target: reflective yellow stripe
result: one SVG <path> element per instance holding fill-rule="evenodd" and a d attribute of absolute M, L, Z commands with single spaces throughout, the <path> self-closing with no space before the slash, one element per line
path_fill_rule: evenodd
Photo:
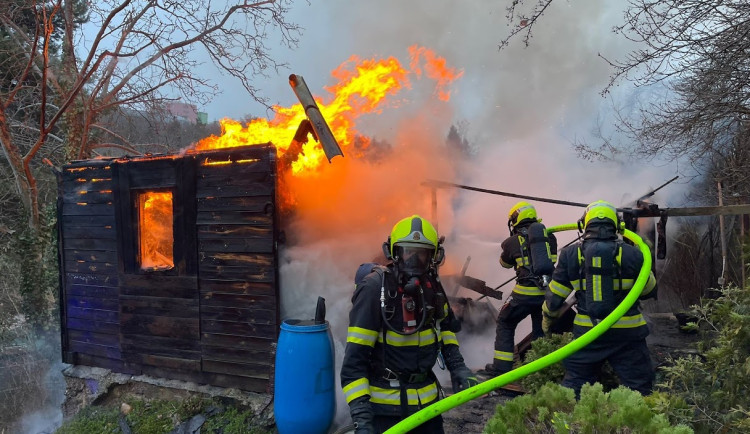
<path fill-rule="evenodd" d="M 347 403 L 348 403 L 357 398 L 366 395 L 370 395 L 370 391 L 369 380 L 366 378 L 360 378 L 348 384 L 342 388 Z"/>
<path fill-rule="evenodd" d="M 633 328 L 641 326 L 646 325 L 646 322 L 642 314 L 639 314 L 631 316 L 624 316 L 619 319 L 611 328 Z M 593 322 L 590 317 L 591 316 L 580 314 L 580 313 L 575 316 L 574 323 L 576 325 L 587 327 L 592 327 L 594 326 Z"/>
<path fill-rule="evenodd" d="M 570 294 L 572 290 L 554 280 L 549 283 L 549 288 L 551 292 L 558 296 L 563 298 L 567 298 L 569 294 Z"/>
<path fill-rule="evenodd" d="M 494 359 L 502 361 L 507 361 L 512 362 L 514 357 L 513 353 L 495 350 L 494 355 Z"/>
<path fill-rule="evenodd" d="M 581 281 L 578 279 L 571 281 L 570 283 L 573 289 L 573 290 L 577 291 L 581 289 Z"/>
<path fill-rule="evenodd" d="M 441 330 L 440 334 L 443 344 L 451 344 L 458 345 L 458 341 L 456 337 L 455 333 L 448 331 L 443 331 Z"/>
<path fill-rule="evenodd" d="M 513 292 L 518 294 L 525 295 L 529 295 L 536 296 L 545 294 L 544 290 L 535 286 L 533 287 L 518 285 L 514 285 Z"/>
<path fill-rule="evenodd" d="M 649 276 L 647 283 L 645 285 L 640 297 L 642 297 L 649 294 L 656 286 L 656 282 L 654 274 L 653 275 L 653 271 Z"/>
<path fill-rule="evenodd" d="M 412 346 L 427 346 L 437 342 L 437 338 L 433 329 L 427 329 L 411 335 L 403 335 L 390 331 L 386 331 L 386 339 L 388 345 L 399 347 Z M 380 334 L 377 338 L 378 342 L 383 342 Z"/>
<path fill-rule="evenodd" d="M 438 396 L 438 392 L 436 384 L 434 382 L 426 386 L 418 389 L 406 389 L 407 401 L 408 405 L 416 406 L 421 404 L 423 405 L 436 400 Z M 370 401 L 377 404 L 396 405 L 401 405 L 400 389 L 387 389 L 371 386 L 371 397 Z"/>
<path fill-rule="evenodd" d="M 347 342 L 362 345 L 373 347 L 375 343 L 378 338 L 378 332 L 376 331 L 358 327 L 348 327 Z"/>
<path fill-rule="evenodd" d="M 516 258 L 516 265 L 520 267 L 523 266 L 530 266 L 529 256 L 522 256 L 522 257 Z"/>
<path fill-rule="evenodd" d="M 633 288 L 636 279 L 622 279 L 615 278 L 613 281 L 613 290 L 629 290 Z M 574 286 L 577 291 L 580 285 L 578 281 L 574 281 L 570 283 Z M 585 291 L 586 279 L 581 280 L 583 286 L 582 287 Z M 653 286 L 647 291 L 653 290 Z M 655 285 L 655 278 L 653 284 Z M 644 293 L 646 290 L 644 288 Z M 648 281 L 647 284 L 648 287 Z"/>

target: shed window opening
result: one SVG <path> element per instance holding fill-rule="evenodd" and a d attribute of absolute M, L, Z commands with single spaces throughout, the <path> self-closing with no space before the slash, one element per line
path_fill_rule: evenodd
<path fill-rule="evenodd" d="M 144 191 L 137 194 L 138 226 L 138 248 L 140 269 L 144 271 L 159 271 L 172 269 L 174 265 L 173 202 L 173 193 L 169 191 Z"/>

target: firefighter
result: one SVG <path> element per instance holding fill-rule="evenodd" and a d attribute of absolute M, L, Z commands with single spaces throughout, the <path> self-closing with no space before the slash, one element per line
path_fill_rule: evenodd
<path fill-rule="evenodd" d="M 579 223 L 579 229 L 583 229 L 583 241 L 563 249 L 545 296 L 543 328 L 547 329 L 557 316 L 566 298 L 574 291 L 577 304 L 577 313 L 574 320 L 573 335 L 577 338 L 587 332 L 621 303 L 633 286 L 644 260 L 641 251 L 636 247 L 625 243 L 618 237 L 621 221 L 614 206 L 606 201 L 596 201 L 589 205 Z M 637 302 L 608 330 L 592 343 L 565 359 L 563 363 L 566 370 L 562 385 L 574 389 L 578 398 L 582 385 L 597 382 L 600 369 L 605 361 L 609 362 L 622 385 L 646 395 L 651 393 L 654 377 L 654 371 L 646 341 L 649 330 Z M 655 276 L 652 271 L 639 299 L 656 298 L 657 288 Z"/>
<path fill-rule="evenodd" d="M 437 267 L 444 259 L 444 252 L 435 229 L 428 221 L 415 214 L 395 223 L 389 238 L 383 245 L 384 254 L 391 262 L 386 266 L 373 266 L 371 272 L 356 282 L 350 313 L 346 347 L 341 370 L 341 383 L 357 433 L 381 433 L 411 414 L 438 401 L 441 390 L 432 369 L 439 355 L 450 372 L 454 392 L 477 384 L 476 378 L 464 363 L 455 333 L 458 329 L 437 273 Z M 442 417 L 437 415 L 411 432 L 443 433 Z"/>
<path fill-rule="evenodd" d="M 511 235 L 501 243 L 500 265 L 505 268 L 514 268 L 516 273 L 516 282 L 511 295 L 499 312 L 497 320 L 493 362 L 487 365 L 481 374 L 492 377 L 506 373 L 512 369 L 514 360 L 515 327 L 526 317 L 531 316 L 533 340 L 544 336 L 542 328 L 542 306 L 544 299 L 546 279 L 552 273 L 556 259 L 557 244 L 555 236 L 551 234 L 541 238 L 540 250 L 530 240 L 529 231 L 533 223 L 544 229 L 533 205 L 526 202 L 519 202 L 510 209 L 508 216 L 508 228 Z M 533 245 L 535 254 L 531 253 Z M 543 272 L 535 271 L 540 268 Z"/>

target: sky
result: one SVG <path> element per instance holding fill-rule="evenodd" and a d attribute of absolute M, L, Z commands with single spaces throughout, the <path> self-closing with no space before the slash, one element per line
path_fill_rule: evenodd
<path fill-rule="evenodd" d="M 298 102 L 286 78 L 292 73 L 303 76 L 312 93 L 321 99 L 331 98 L 326 90 L 338 82 L 330 73 L 354 55 L 362 59 L 397 58 L 404 66 L 409 64 L 409 46 L 426 47 L 463 75 L 448 86 L 449 101 L 437 99 L 430 81 L 417 79 L 377 113 L 359 118 L 357 128 L 360 133 L 391 143 L 393 150 L 375 162 L 357 158 L 346 150 L 314 175 L 290 182 L 298 200 L 294 214 L 282 223 L 290 241 L 280 247 L 281 319 L 310 319 L 314 314 L 317 297 L 325 297 L 336 356 L 337 423 L 345 423 L 349 414 L 339 388 L 338 374 L 343 353 L 356 266 L 378 256 L 394 222 L 416 213 L 430 219 L 446 237 L 446 262 L 439 271 L 444 275 L 456 274 L 471 257 L 466 273 L 494 287 L 514 276 L 498 264 L 500 242 L 508 235 L 506 215 L 517 199 L 454 189 L 437 190 L 437 213 L 433 216 L 430 191 L 420 183 L 431 179 L 532 196 L 587 203 L 604 198 L 618 205 L 650 191 L 676 175 L 674 164 L 632 161 L 593 163 L 577 158 L 571 141 L 589 136 L 598 121 L 610 130 L 611 104 L 626 100 L 632 91 L 627 82 L 613 89 L 610 100 L 600 95 L 612 71 L 600 55 L 613 59 L 621 58 L 635 46 L 610 31 L 623 14 L 618 3 L 595 0 L 555 1 L 535 27 L 530 47 L 524 47 L 519 37 L 501 51 L 497 47 L 509 31 L 504 2 L 481 0 L 462 2 L 445 0 L 377 1 L 328 0 L 295 3 L 288 18 L 304 28 L 298 48 L 291 50 L 269 40 L 274 56 L 290 68 L 254 82 L 272 102 L 287 107 Z M 222 84 L 223 92 L 198 110 L 207 112 L 209 121 L 225 118 L 241 119 L 246 116 L 274 116 L 248 98 L 239 82 L 206 65 L 198 72 Z M 479 369 L 492 360 L 494 328 L 483 333 L 457 335 L 469 368 Z M 547 226 L 576 222 L 583 209 L 532 201 Z M 455 155 L 445 148 L 445 138 L 450 125 L 461 125 L 475 153 L 471 156 Z M 684 186 L 674 182 L 655 197 L 662 207 L 679 197 Z M 529 331 L 530 325 L 524 321 L 516 333 L 517 342 Z M 461 288 L 457 296 L 476 298 L 480 295 Z M 564 232 L 558 236 L 561 246 L 575 236 Z M 443 384 L 449 384 L 447 373 L 437 370 Z M 507 298 L 511 284 L 501 288 Z M 491 301 L 497 309 L 503 303 Z"/>

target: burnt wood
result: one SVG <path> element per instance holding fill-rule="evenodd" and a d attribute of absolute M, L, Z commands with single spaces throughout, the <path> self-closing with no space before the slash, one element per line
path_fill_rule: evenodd
<path fill-rule="evenodd" d="M 279 326 L 278 256 L 277 249 L 279 215 L 276 205 L 276 150 L 271 144 L 194 153 L 102 160 L 78 161 L 64 167 L 58 181 L 58 223 L 61 295 L 60 303 L 64 362 L 109 368 L 117 372 L 151 375 L 260 392 L 270 392 Z M 137 198 L 142 191 L 171 191 L 173 202 L 173 268 L 168 270 L 140 270 Z"/>

